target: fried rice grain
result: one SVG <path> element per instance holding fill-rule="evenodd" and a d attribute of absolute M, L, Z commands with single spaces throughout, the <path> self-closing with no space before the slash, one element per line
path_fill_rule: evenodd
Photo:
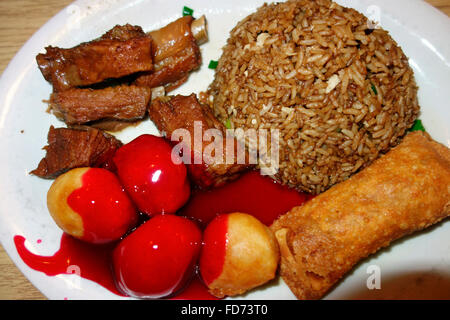
<path fill-rule="evenodd" d="M 274 178 L 282 183 L 306 192 L 317 194 L 346 179 L 398 144 L 418 116 L 419 108 L 416 85 L 413 72 L 403 51 L 385 30 L 380 28 L 372 29 L 373 24 L 365 16 L 353 9 L 343 7 L 329 0 L 293 0 L 281 3 L 266 4 L 237 24 L 231 33 L 218 64 L 214 80 L 206 92 L 216 116 L 224 123 L 233 128 L 278 129 L 280 133 L 280 169 Z"/>

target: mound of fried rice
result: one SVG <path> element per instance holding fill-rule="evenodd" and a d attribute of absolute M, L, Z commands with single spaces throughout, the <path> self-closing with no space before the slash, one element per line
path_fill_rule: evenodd
<path fill-rule="evenodd" d="M 417 88 L 412 70 L 403 51 L 385 30 L 373 27 L 373 23 L 360 13 L 327 0 L 292 0 L 282 3 L 266 4 L 237 24 L 231 33 L 217 67 L 214 81 L 207 90 L 208 97 L 216 116 L 225 124 L 234 128 L 277 128 L 280 133 L 280 168 L 274 179 L 300 190 L 316 194 L 347 178 L 399 143 L 418 115 Z"/>

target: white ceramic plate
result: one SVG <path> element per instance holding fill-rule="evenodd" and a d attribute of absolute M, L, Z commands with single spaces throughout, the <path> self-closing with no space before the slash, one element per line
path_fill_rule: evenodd
<path fill-rule="evenodd" d="M 46 193 L 51 182 L 28 175 L 29 171 L 35 168 L 45 152 L 40 149 L 45 145 L 49 125 L 64 126 L 61 122 L 45 112 L 47 106 L 41 101 L 49 97 L 52 88 L 43 78 L 35 62 L 35 57 L 46 46 L 72 47 L 83 41 L 94 39 L 115 25 L 129 23 L 142 26 L 146 31 L 158 28 L 179 17 L 183 6 L 187 5 L 195 10 L 195 17 L 205 14 L 208 20 L 210 41 L 201 47 L 204 62 L 200 71 L 192 74 L 188 82 L 176 91 L 182 94 L 199 93 L 213 80 L 213 71 L 207 68 L 208 61 L 218 59 L 231 29 L 237 22 L 263 4 L 263 0 L 214 0 L 209 1 L 195 0 L 178 1 L 174 0 L 108 0 L 80 1 L 75 2 L 50 20 L 28 41 L 11 62 L 0 80 L 0 168 L 0 240 L 5 249 L 17 266 L 40 291 L 50 299 L 114 299 L 118 297 L 96 283 L 82 279 L 75 279 L 76 275 L 64 275 L 49 277 L 26 266 L 17 253 L 13 240 L 14 235 L 23 235 L 27 240 L 25 245 L 31 252 L 41 255 L 53 255 L 59 248 L 61 233 L 48 213 L 45 202 Z M 377 0 L 375 6 L 372 0 L 342 0 L 340 4 L 357 9 L 372 19 L 380 22 L 403 48 L 414 70 L 419 88 L 419 98 L 422 109 L 421 119 L 430 134 L 437 140 L 450 147 L 450 107 L 450 43 L 448 36 L 450 29 L 450 19 L 426 3 L 416 0 Z M 373 271 L 370 266 L 380 267 L 382 289 L 390 286 L 394 288 L 394 297 L 408 297 L 408 293 L 422 290 L 424 286 L 433 287 L 442 282 L 443 277 L 447 277 L 447 290 L 450 265 L 450 221 L 446 221 L 426 232 L 416 235 L 398 243 L 363 262 L 326 297 L 336 299 L 353 297 L 356 291 L 367 295 L 366 281 Z M 243 298 L 255 299 L 293 299 L 294 297 L 285 284 L 280 280 L 262 289 L 252 291 Z M 157 133 L 156 128 L 149 122 L 121 133 L 118 137 L 126 142 L 142 133 Z M 399 279 L 398 275 L 405 280 L 400 284 L 391 286 L 388 279 Z M 69 285 L 76 280 L 77 286 Z M 39 245 L 37 239 L 43 240 Z"/>

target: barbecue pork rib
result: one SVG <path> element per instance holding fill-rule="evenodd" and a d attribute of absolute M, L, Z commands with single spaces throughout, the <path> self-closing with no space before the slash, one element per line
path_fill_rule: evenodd
<path fill-rule="evenodd" d="M 48 179 L 52 179 L 71 169 L 81 167 L 108 167 L 108 166 L 117 149 L 121 147 L 122 143 L 113 136 L 105 133 L 97 129 L 87 127 L 85 128 L 55 128 L 51 125 L 48 135 L 48 145 L 44 148 L 46 155 L 40 162 L 37 168 L 31 172 L 31 174 Z"/>
<path fill-rule="evenodd" d="M 139 72 L 147 72 L 153 70 L 152 51 L 152 38 L 137 29 L 130 29 L 138 27 L 129 27 L 119 28 L 115 27 L 104 35 L 99 39 L 84 43 L 70 49 L 66 49 L 50 46 L 46 48 L 46 53 L 38 54 L 36 58 L 39 67 L 45 79 L 51 83 L 54 91 L 62 91 L 74 87 L 87 86 L 98 83 L 111 78 L 119 78 Z"/>
<path fill-rule="evenodd" d="M 85 89 L 73 88 L 65 91 L 52 93 L 50 97 L 49 107 L 54 114 L 68 125 L 83 124 L 103 119 L 110 119 L 132 121 L 142 119 L 146 114 L 147 107 L 151 97 L 151 89 L 144 87 L 121 85 L 119 86 L 109 87 L 102 89 Z"/>
<path fill-rule="evenodd" d="M 185 16 L 175 21 L 160 29 L 148 33 L 151 37 L 153 41 L 153 48 L 152 46 L 154 69 L 150 72 L 145 72 L 136 79 L 135 84 L 152 88 L 162 86 L 164 86 L 167 93 L 175 89 L 185 82 L 186 82 L 189 76 L 190 72 L 199 68 L 202 62 L 200 48 L 191 30 L 191 25 L 193 21 L 192 16 Z"/>
<path fill-rule="evenodd" d="M 182 152 L 191 178 L 194 183 L 201 188 L 217 187 L 227 182 L 238 178 L 242 172 L 252 167 L 248 162 L 248 156 L 246 152 L 245 157 L 245 163 L 239 164 L 237 160 L 237 147 L 239 142 L 233 137 L 226 135 L 226 129 L 214 116 L 209 106 L 200 104 L 195 94 L 188 96 L 179 95 L 171 97 L 163 97 L 153 100 L 149 108 L 149 114 L 150 118 L 155 124 L 159 131 L 163 132 L 169 140 L 176 129 L 184 129 L 188 131 L 191 138 L 190 143 L 186 142 L 179 142 L 183 144 Z M 195 126 L 201 124 L 201 136 L 203 137 L 206 130 L 211 129 L 216 129 L 222 136 L 223 155 L 218 162 L 206 164 L 204 156 L 205 148 L 213 142 L 211 141 L 202 141 L 200 147 L 195 147 Z M 227 160 L 227 154 L 230 150 L 227 145 L 233 148 L 231 161 Z M 195 159 L 196 155 L 202 161 L 200 164 Z M 189 152 L 189 156 L 185 156 L 185 152 Z M 215 154 L 211 154 L 212 158 L 214 159 Z M 198 155 L 202 155 L 201 159 Z"/>

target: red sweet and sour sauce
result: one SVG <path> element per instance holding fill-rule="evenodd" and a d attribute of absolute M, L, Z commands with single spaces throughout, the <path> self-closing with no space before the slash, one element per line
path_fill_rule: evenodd
<path fill-rule="evenodd" d="M 237 212 L 247 213 L 253 215 L 266 225 L 270 225 L 274 220 L 295 206 L 301 205 L 312 197 L 308 195 L 291 189 L 274 182 L 271 178 L 261 176 L 256 170 L 244 175 L 239 179 L 222 187 L 207 191 L 194 191 L 190 200 L 178 214 L 198 220 L 203 228 L 210 221 L 219 214 Z M 86 243 L 63 234 L 59 250 L 52 256 L 42 256 L 31 253 L 25 246 L 25 238 L 17 234 L 14 238 L 15 246 L 22 260 L 31 268 L 51 276 L 62 274 L 73 273 L 71 266 L 77 266 L 81 277 L 96 282 L 117 295 L 122 295 L 116 288 L 111 268 L 111 253 L 116 244 L 96 245 Z M 174 299 L 214 299 L 197 275 L 187 288 L 178 294 Z"/>
<path fill-rule="evenodd" d="M 49 276 L 54 276 L 60 274 L 70 274 L 77 270 L 79 271 L 79 276 L 86 279 L 94 281 L 114 293 L 120 295 L 114 284 L 114 280 L 110 271 L 110 253 L 116 244 L 96 245 L 78 240 L 64 233 L 62 234 L 59 250 L 53 256 L 42 256 L 31 253 L 25 246 L 25 238 L 17 234 L 14 238 L 15 245 L 18 252 L 23 261 L 32 269 L 43 272 Z"/>
<path fill-rule="evenodd" d="M 203 279 L 208 286 L 216 279 L 219 277 L 223 270 L 225 260 L 227 244 L 228 220 L 229 214 L 222 214 L 210 222 L 203 233 L 203 240 L 202 253 L 199 260 L 199 265 Z"/>
<path fill-rule="evenodd" d="M 294 207 L 301 205 L 313 196 L 295 190 L 279 184 L 269 177 L 260 175 L 258 171 L 251 171 L 241 177 L 235 181 L 218 188 L 206 191 L 194 191 L 190 200 L 187 204 L 180 212 L 181 215 L 198 219 L 204 226 L 218 214 L 238 212 L 250 214 L 257 218 L 266 225 L 271 225 L 274 220 Z"/>
<path fill-rule="evenodd" d="M 83 223 L 83 240 L 93 243 L 106 243 L 118 239 L 131 228 L 136 225 L 138 218 L 134 205 L 121 185 L 115 174 L 105 169 L 97 168 L 90 168 L 81 177 L 82 183 L 81 187 L 73 191 L 67 198 L 67 203 L 74 212 L 81 216 Z"/>

